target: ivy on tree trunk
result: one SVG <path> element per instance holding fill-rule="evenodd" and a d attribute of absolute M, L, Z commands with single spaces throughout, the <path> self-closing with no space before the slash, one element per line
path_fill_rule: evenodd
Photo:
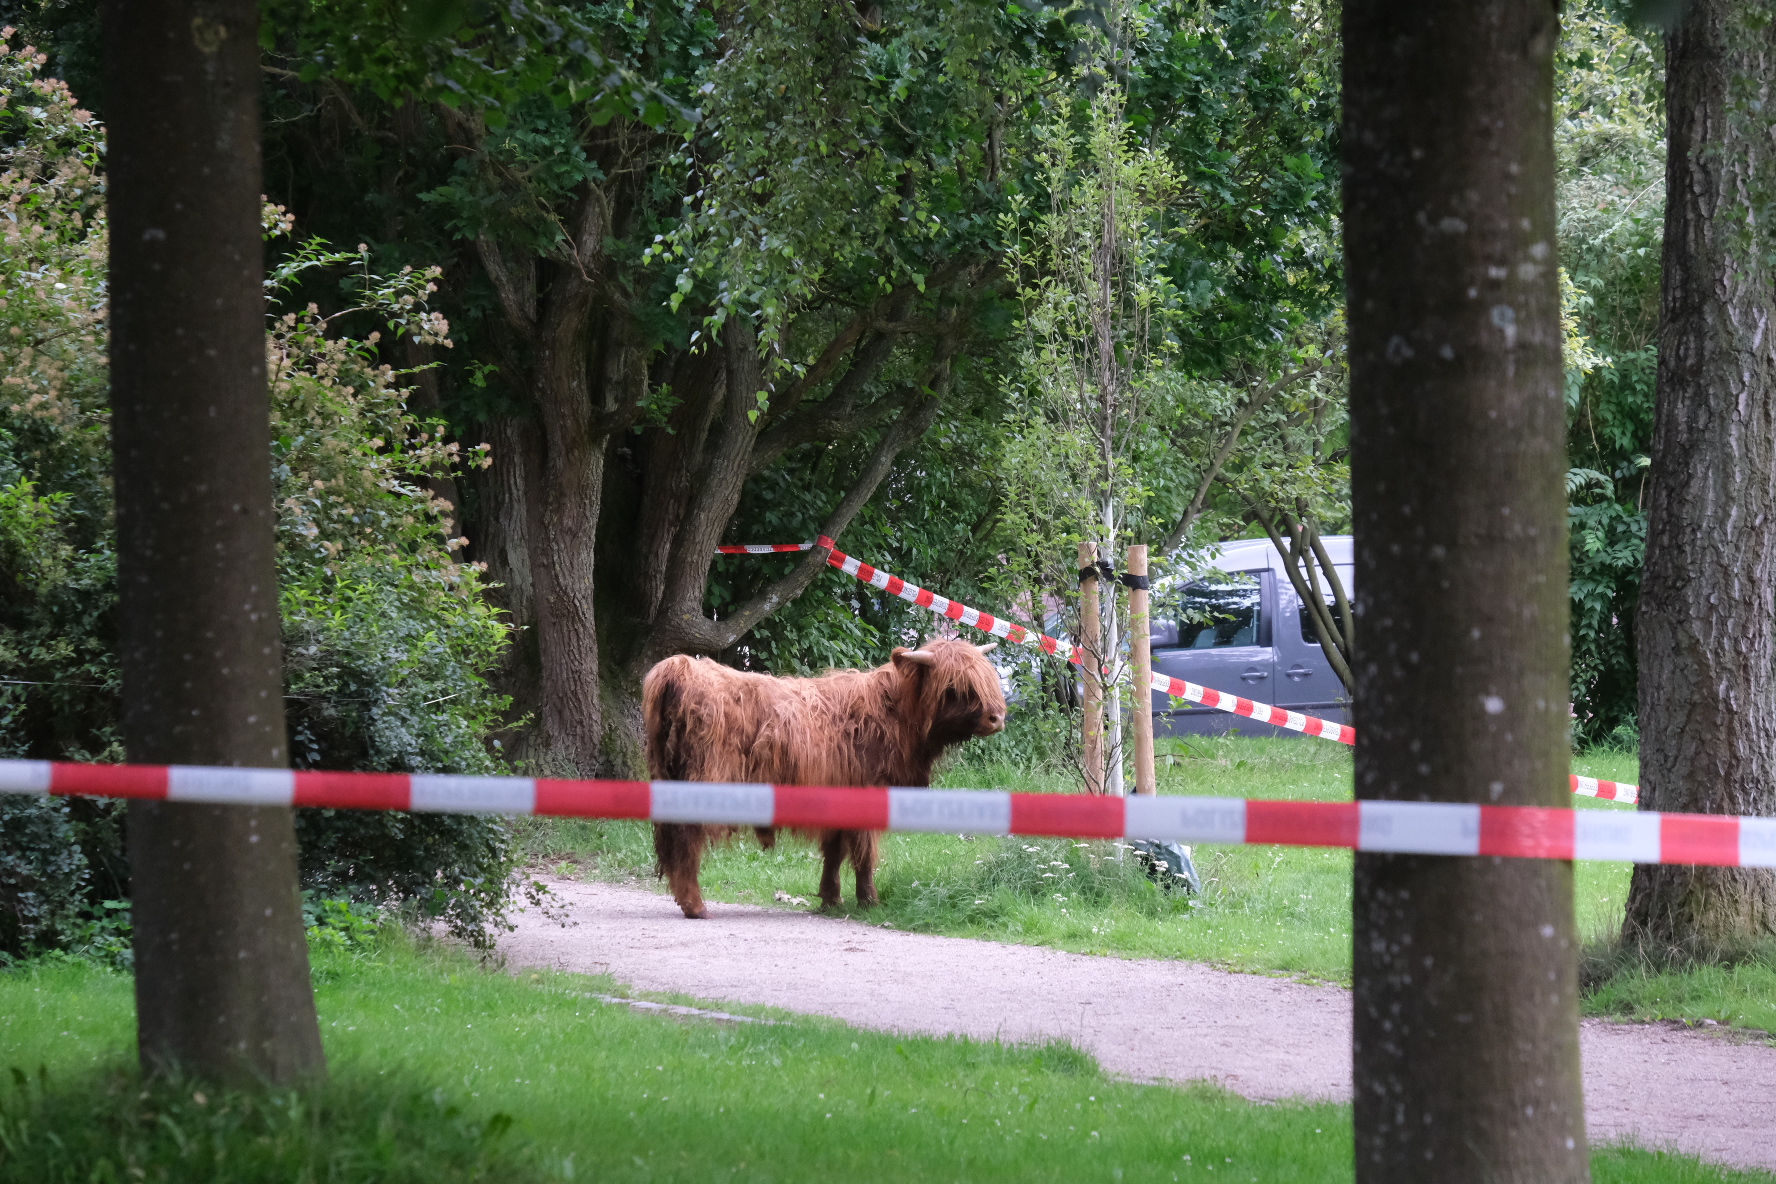
<path fill-rule="evenodd" d="M 259 61 L 256 0 L 110 0 L 102 9 L 109 104 L 110 344 L 124 743 L 129 760 L 139 763 L 287 767 L 266 378 L 258 111 Z M 139 1043 L 143 1066 L 247 1084 L 291 1082 L 324 1071 L 301 916 L 292 810 L 136 801 L 128 818 Z"/>
<path fill-rule="evenodd" d="M 1765 5 L 1752 0 L 1695 0 L 1667 41 L 1668 166 L 1659 347 L 1646 558 L 1637 619 L 1643 810 L 1770 816 L 1776 813 L 1776 607 L 1776 537 L 1770 529 L 1776 507 L 1776 243 L 1766 216 L 1776 199 L 1776 27 Z M 1624 938 L 1661 957 L 1729 957 L 1776 936 L 1776 870 L 1674 866 L 1636 866 L 1626 911 Z"/>
<path fill-rule="evenodd" d="M 1566 807 L 1568 679 L 1563 407 L 1551 109 L 1557 5 L 1490 0 L 1428 6 L 1408 0 L 1353 0 L 1344 6 L 1344 224 L 1350 334 L 1353 513 L 1361 632 L 1353 669 L 1359 727 L 1354 780 L 1359 798 Z M 1588 1178 L 1579 1058 L 1572 864 L 1548 860 L 1358 853 L 1354 887 L 1354 1116 L 1359 1182 L 1582 1181 Z"/>

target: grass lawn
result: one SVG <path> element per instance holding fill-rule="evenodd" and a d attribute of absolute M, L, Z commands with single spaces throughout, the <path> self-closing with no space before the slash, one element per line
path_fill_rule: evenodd
<path fill-rule="evenodd" d="M 889 1037 L 795 1016 L 773 1026 L 672 1018 L 588 998 L 615 989 L 609 981 L 568 975 L 507 976 L 451 951 L 412 948 L 398 939 L 371 956 L 317 955 L 318 996 L 333 1082 L 318 1091 L 254 1097 L 192 1085 L 144 1087 L 125 1066 L 133 1037 L 129 979 L 83 963 L 35 963 L 0 973 L 0 1066 L 12 1072 L 0 1092 L 0 1180 L 47 1184 L 77 1181 L 328 1181 L 790 1181 L 871 1180 L 1335 1181 L 1352 1179 L 1349 1107 L 1326 1104 L 1255 1105 L 1210 1088 L 1182 1089 L 1111 1081 L 1070 1045 L 1018 1049 L 971 1041 Z M 1718 1170 L 1678 1156 L 1611 1148 L 1594 1153 L 1594 1178 L 1606 1184 L 1721 1181 L 1772 1184 L 1776 1176 Z"/>

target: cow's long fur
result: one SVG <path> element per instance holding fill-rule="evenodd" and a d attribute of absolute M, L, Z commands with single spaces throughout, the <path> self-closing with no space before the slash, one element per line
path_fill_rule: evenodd
<path fill-rule="evenodd" d="M 706 659 L 676 656 L 654 665 L 643 681 L 643 707 L 649 772 L 655 779 L 847 786 L 928 786 L 932 767 L 947 747 L 1003 729 L 1006 709 L 997 674 L 980 649 L 962 640 L 927 643 L 916 655 L 897 647 L 890 662 L 870 671 L 840 670 L 813 678 L 778 677 L 736 670 Z M 688 824 L 656 824 L 655 843 L 659 872 L 670 880 L 675 898 L 688 918 L 705 914 L 698 881 L 702 851 L 737 828 Z M 879 838 L 874 831 L 822 831 L 815 836 L 824 856 L 819 898 L 827 908 L 839 903 L 839 865 L 848 858 L 855 872 L 858 903 L 869 906 L 878 900 L 873 880 Z M 774 832 L 760 827 L 759 838 L 769 848 Z"/>

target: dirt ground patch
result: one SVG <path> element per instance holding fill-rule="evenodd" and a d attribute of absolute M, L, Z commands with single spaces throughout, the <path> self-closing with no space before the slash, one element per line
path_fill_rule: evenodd
<path fill-rule="evenodd" d="M 706 921 L 685 921 L 670 899 L 638 887 L 550 880 L 568 918 L 565 926 L 528 911 L 499 945 L 511 965 L 608 974 L 637 989 L 821 1015 L 870 1029 L 1022 1042 L 1067 1038 L 1094 1055 L 1108 1072 L 1140 1080 L 1181 1082 L 1208 1079 L 1255 1101 L 1302 1097 L 1349 1100 L 1351 995 L 1343 988 L 1226 972 L 1192 963 L 1093 957 L 1037 947 L 900 932 L 818 915 L 741 905 L 713 905 Z M 1707 1030 L 1586 1020 L 1581 1032 L 1589 1129 L 1594 1142 L 1628 1139 L 1643 1147 L 1679 1150 L 1725 1164 L 1776 1170 L 1776 1049 Z"/>

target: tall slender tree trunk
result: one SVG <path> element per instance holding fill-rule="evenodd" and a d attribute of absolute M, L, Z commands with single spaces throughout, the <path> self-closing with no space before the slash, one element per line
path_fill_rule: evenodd
<path fill-rule="evenodd" d="M 102 10 L 109 95 L 110 341 L 125 748 L 135 763 L 274 767 L 287 766 L 266 384 L 257 92 L 260 84 L 256 0 L 109 0 Z M 137 802 L 129 816 L 139 1047 L 144 1066 L 245 1083 L 292 1081 L 324 1070 L 300 911 L 293 818 L 290 809 Z"/>
<path fill-rule="evenodd" d="M 1566 806 L 1568 674 L 1562 377 L 1555 243 L 1552 64 L 1558 29 L 1554 1 L 1478 0 L 1426 6 L 1413 0 L 1347 0 L 1344 11 L 1344 219 L 1350 338 L 1356 580 L 1363 623 L 1354 674 L 1361 717 L 1355 776 L 1359 798 Z M 1556 861 L 1366 853 L 1356 856 L 1354 902 L 1354 1095 L 1357 1180 L 1367 1182 L 1585 1181 L 1588 1177 L 1578 1046 L 1572 865 Z"/>
<path fill-rule="evenodd" d="M 1764 4 L 1753 0 L 1695 0 L 1667 42 L 1668 165 L 1662 303 L 1646 564 L 1637 616 L 1642 809 L 1776 816 L 1776 604 L 1776 233 L 1765 220 L 1776 199 L 1776 29 Z M 1661 954 L 1688 957 L 1729 956 L 1776 935 L 1776 870 L 1676 866 L 1635 867 L 1625 921 L 1625 938 Z"/>

